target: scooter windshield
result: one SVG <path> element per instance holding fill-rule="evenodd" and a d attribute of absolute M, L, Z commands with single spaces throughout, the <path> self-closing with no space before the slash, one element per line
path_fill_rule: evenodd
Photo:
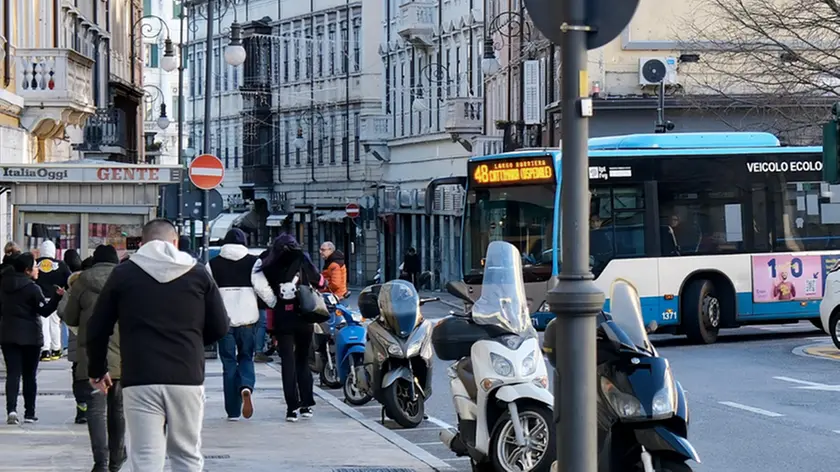
<path fill-rule="evenodd" d="M 420 297 L 412 284 L 403 280 L 393 280 L 382 285 L 378 297 L 378 304 L 381 316 L 385 322 L 395 335 L 402 338 L 409 336 L 416 326 L 420 317 Z"/>
<path fill-rule="evenodd" d="M 638 292 L 634 286 L 625 280 L 621 279 L 616 279 L 613 283 L 610 292 L 610 315 L 613 321 L 628 337 L 637 347 L 649 352 L 651 349 L 651 344 L 646 331 L 643 320 L 640 298 Z"/>
<path fill-rule="evenodd" d="M 523 277 L 522 258 L 518 249 L 511 244 L 503 241 L 494 241 L 489 244 L 486 254 L 481 296 L 472 307 L 472 318 L 476 324 L 497 326 L 513 334 L 519 334 L 529 330 L 531 326 L 530 315 L 526 297 Z"/>

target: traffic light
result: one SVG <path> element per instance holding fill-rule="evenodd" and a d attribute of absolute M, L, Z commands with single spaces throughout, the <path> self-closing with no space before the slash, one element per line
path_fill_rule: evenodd
<path fill-rule="evenodd" d="M 840 162 L 837 161 L 840 159 L 840 149 L 837 148 L 840 146 L 840 103 L 835 103 L 832 108 L 832 119 L 823 125 L 823 181 L 833 184 L 840 184 Z"/>

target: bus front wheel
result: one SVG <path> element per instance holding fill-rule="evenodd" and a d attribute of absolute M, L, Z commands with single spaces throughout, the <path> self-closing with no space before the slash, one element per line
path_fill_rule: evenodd
<path fill-rule="evenodd" d="M 690 342 L 698 344 L 712 344 L 717 340 L 721 319 L 721 303 L 717 296 L 714 284 L 710 280 L 699 279 L 691 282 L 686 288 L 682 296 L 683 328 Z"/>

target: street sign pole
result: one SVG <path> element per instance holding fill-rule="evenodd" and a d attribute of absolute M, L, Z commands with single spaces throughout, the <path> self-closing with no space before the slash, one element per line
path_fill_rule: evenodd
<path fill-rule="evenodd" d="M 546 346 L 551 341 L 558 371 L 556 376 L 554 405 L 556 428 L 557 470 L 564 472 L 598 472 L 598 440 L 597 403 L 598 395 L 596 341 L 596 317 L 604 304 L 605 296 L 595 285 L 589 262 L 589 230 L 588 119 L 593 113 L 589 87 L 587 50 L 600 47 L 615 39 L 629 23 L 640 0 L 524 0 L 530 18 L 547 39 L 560 45 L 561 55 L 562 171 L 561 196 L 562 226 L 561 273 L 552 283 L 546 298 L 555 317 L 546 329 Z"/>

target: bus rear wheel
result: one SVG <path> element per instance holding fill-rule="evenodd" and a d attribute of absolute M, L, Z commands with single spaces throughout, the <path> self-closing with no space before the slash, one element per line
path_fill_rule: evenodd
<path fill-rule="evenodd" d="M 682 296 L 682 309 L 683 313 L 682 322 L 683 328 L 690 342 L 697 344 L 711 344 L 717 341 L 721 319 L 721 303 L 717 296 L 714 285 L 711 281 L 704 279 L 699 279 L 691 282 L 685 289 Z"/>

